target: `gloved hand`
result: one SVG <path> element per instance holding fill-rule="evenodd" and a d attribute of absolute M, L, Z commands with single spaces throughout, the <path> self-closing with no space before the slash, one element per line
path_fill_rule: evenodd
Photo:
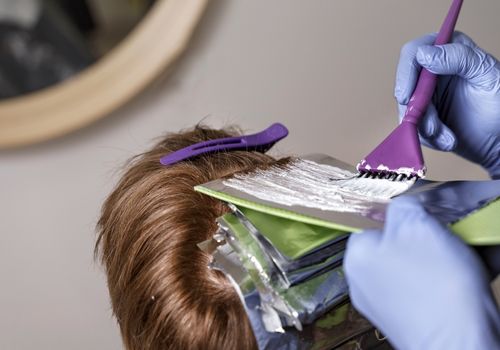
<path fill-rule="evenodd" d="M 416 199 L 403 197 L 395 200 L 389 205 L 384 231 L 371 230 L 350 236 L 344 261 L 344 266 L 353 305 L 387 336 L 391 343 L 398 349 L 459 349 L 500 349 L 500 314 L 491 292 L 486 272 L 476 253 L 426 212 Z"/>
<path fill-rule="evenodd" d="M 500 64 L 496 59 L 482 50 L 465 34 L 456 32 L 450 45 L 432 46 L 436 38 L 435 34 L 428 35 L 407 43 L 402 49 L 396 77 L 395 96 L 398 102 L 401 120 L 414 89 L 422 66 L 431 72 L 440 75 L 433 101 L 419 127 L 419 131 L 423 144 L 444 151 L 454 151 L 461 156 L 484 167 L 493 178 L 500 178 Z"/>

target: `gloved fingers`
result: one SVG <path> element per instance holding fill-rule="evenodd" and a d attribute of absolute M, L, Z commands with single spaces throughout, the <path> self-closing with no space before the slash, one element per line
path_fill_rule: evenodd
<path fill-rule="evenodd" d="M 429 45 L 433 45 L 437 37 L 437 33 L 431 33 L 406 43 L 401 50 L 400 57 L 397 69 L 395 89 L 394 94 L 399 104 L 406 105 L 408 102 L 415 88 L 421 68 L 421 66 L 416 58 L 418 49 L 420 46 Z M 469 36 L 461 32 L 457 31 L 453 35 L 452 42 L 464 45 L 473 49 L 479 48 Z"/>
<path fill-rule="evenodd" d="M 432 149 L 436 149 L 436 147 L 430 143 L 427 139 L 423 137 L 421 132 L 419 130 L 419 136 L 421 144 L 427 147 Z M 407 109 L 407 105 L 398 104 L 399 118 L 399 122 L 401 123 L 403 118 L 405 114 Z M 419 129 L 424 127 L 419 125 Z M 425 112 L 428 113 L 429 113 L 429 111 Z"/>
<path fill-rule="evenodd" d="M 456 75 L 468 81 L 475 86 L 488 90 L 492 90 L 497 85 L 499 74 L 498 68 L 496 66 L 497 62 L 495 58 L 478 48 L 474 48 L 460 43 L 454 43 L 438 46 L 426 45 L 419 47 L 417 51 L 416 58 L 417 62 L 432 73 L 442 75 Z"/>
<path fill-rule="evenodd" d="M 389 204 L 385 219 L 384 240 L 391 241 L 401 234 L 407 235 L 408 231 L 408 227 L 413 227 L 415 234 L 421 234 L 421 227 L 420 229 L 416 227 L 417 224 L 431 222 L 436 220 L 428 214 L 416 197 L 408 196 L 402 196 L 396 198 Z"/>
<path fill-rule="evenodd" d="M 429 253 L 433 250 L 442 250 L 444 245 L 455 252 L 459 251 L 464 259 L 470 254 L 474 255 L 472 250 L 457 236 L 448 229 L 433 216 L 429 214 L 416 197 L 412 196 L 402 196 L 394 199 L 389 205 L 386 216 L 382 247 L 386 245 L 391 246 L 396 242 L 399 242 L 399 248 L 406 247 L 410 252 L 415 245 L 426 245 Z"/>
<path fill-rule="evenodd" d="M 442 122 L 438 115 L 438 113 L 434 104 L 430 104 L 422 120 L 419 125 L 419 135 L 433 148 L 442 151 L 451 151 L 455 149 L 457 144 L 457 138 L 451 129 Z"/>
<path fill-rule="evenodd" d="M 387 216 L 391 219 L 399 219 L 404 218 L 408 215 L 407 211 L 414 212 L 426 213 L 422 205 L 416 197 L 412 196 L 401 196 L 393 199 L 389 205 L 387 212 Z"/>
<path fill-rule="evenodd" d="M 399 61 L 397 68 L 395 88 L 394 95 L 399 104 L 406 105 L 408 102 L 415 88 L 421 68 L 420 64 L 416 61 L 416 55 L 419 47 L 423 45 L 433 45 L 438 34 L 434 33 L 420 37 L 405 44 L 401 49 Z"/>
<path fill-rule="evenodd" d="M 477 44 L 467 35 L 459 31 L 455 31 L 453 35 L 452 43 L 457 43 L 462 44 L 469 47 L 473 49 L 478 48 Z"/>
<path fill-rule="evenodd" d="M 372 262 L 372 258 L 376 252 L 377 248 L 382 237 L 382 232 L 379 230 L 366 230 L 359 233 L 355 233 L 350 236 L 347 243 L 346 250 L 343 262 L 343 267 L 349 287 L 349 292 L 352 303 L 357 310 L 366 316 L 371 314 L 369 298 L 363 294 L 363 290 L 362 285 L 366 282 L 363 278 L 366 274 L 371 275 L 371 270 L 373 266 Z"/>
<path fill-rule="evenodd" d="M 382 237 L 382 232 L 379 230 L 372 229 L 374 230 L 366 230 L 359 233 L 353 233 L 349 238 L 347 244 L 343 262 L 343 267 L 347 276 L 356 276 L 358 269 L 363 269 L 370 265 L 369 260 L 376 249 Z"/>
<path fill-rule="evenodd" d="M 421 143 L 429 148 L 442 151 L 451 151 L 455 149 L 457 144 L 457 140 L 455 135 L 440 119 L 437 111 L 434 105 L 430 104 L 423 118 L 419 124 L 419 134 Z M 401 123 L 407 108 L 407 105 L 398 105 L 399 115 L 399 119 Z"/>
<path fill-rule="evenodd" d="M 424 116 L 419 123 L 418 127 L 419 135 L 423 138 L 430 141 L 435 139 L 437 135 L 441 128 L 442 123 L 438 116 L 435 106 L 431 103 L 428 107 L 426 112 Z M 440 143 L 437 144 L 437 149 L 440 149 Z"/>

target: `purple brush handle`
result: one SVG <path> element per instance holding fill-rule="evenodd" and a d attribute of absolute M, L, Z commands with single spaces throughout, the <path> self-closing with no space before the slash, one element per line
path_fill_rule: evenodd
<path fill-rule="evenodd" d="M 437 75 L 434 74 L 423 68 L 422 68 L 415 90 L 408 104 L 406 112 L 402 122 L 409 122 L 417 125 L 425 113 L 431 101 L 437 82 Z M 446 44 L 450 41 L 462 6 L 463 0 L 454 0 L 451 6 L 447 16 L 439 32 L 434 45 L 442 45 Z"/>

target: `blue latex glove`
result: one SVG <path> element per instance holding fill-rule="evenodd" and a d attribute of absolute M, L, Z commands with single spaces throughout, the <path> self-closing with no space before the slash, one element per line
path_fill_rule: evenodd
<path fill-rule="evenodd" d="M 444 151 L 454 151 L 461 156 L 484 167 L 493 178 L 500 178 L 500 64 L 496 59 L 482 50 L 465 34 L 456 32 L 450 45 L 432 46 L 437 35 L 431 34 L 407 43 L 402 49 L 396 77 L 395 96 L 399 105 L 401 119 L 416 84 L 421 66 L 436 74 L 440 75 L 433 101 L 419 127 L 422 144 Z"/>
<path fill-rule="evenodd" d="M 398 102 L 401 120 L 406 109 L 406 105 L 414 89 L 422 66 L 434 73 L 440 75 L 433 101 L 419 127 L 422 143 L 432 148 L 444 151 L 454 151 L 463 157 L 483 166 L 490 174 L 491 178 L 500 178 L 500 64 L 496 59 L 482 50 L 465 34 L 456 31 L 451 44 L 439 46 L 432 46 L 437 34 L 430 34 L 409 42 L 402 48 L 396 77 L 395 96 Z M 500 246 L 478 249 L 494 279 L 500 271 Z"/>
<path fill-rule="evenodd" d="M 416 199 L 403 197 L 395 200 L 389 205 L 384 231 L 371 230 L 351 235 L 348 242 L 344 265 L 353 305 L 384 333 L 397 349 L 455 349 L 500 349 L 500 314 L 491 292 L 486 272 L 477 254 L 426 212 Z"/>

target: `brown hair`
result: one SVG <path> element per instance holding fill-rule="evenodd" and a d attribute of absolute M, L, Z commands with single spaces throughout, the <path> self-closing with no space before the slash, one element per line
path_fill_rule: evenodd
<path fill-rule="evenodd" d="M 257 345 L 242 304 L 235 290 L 222 273 L 208 268 L 210 256 L 199 249 L 197 244 L 211 237 L 217 229 L 215 219 L 228 211 L 224 204 L 194 191 L 194 186 L 249 168 L 270 163 L 273 159 L 266 155 L 254 152 L 236 151 L 207 155 L 166 167 L 158 163 L 161 156 L 198 142 L 235 135 L 235 130 L 219 131 L 198 126 L 191 130 L 176 134 L 169 134 L 149 151 L 132 159 L 126 172 L 103 205 L 102 215 L 97 224 L 98 236 L 96 252 L 105 268 L 113 311 L 118 321 L 126 349 L 256 349 Z"/>

